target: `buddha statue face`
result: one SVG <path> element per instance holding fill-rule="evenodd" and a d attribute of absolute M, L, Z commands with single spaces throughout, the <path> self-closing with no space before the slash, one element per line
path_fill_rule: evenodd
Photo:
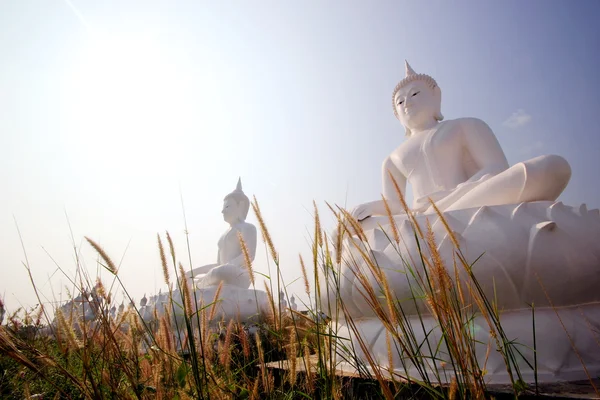
<path fill-rule="evenodd" d="M 222 212 L 223 216 L 225 222 L 232 224 L 243 220 L 241 206 L 233 197 L 227 197 L 224 201 Z"/>
<path fill-rule="evenodd" d="M 405 128 L 410 131 L 427 129 L 437 124 L 441 100 L 429 83 L 423 80 L 415 80 L 408 83 L 396 92 L 394 99 L 394 104 L 396 108 L 396 113 L 400 121 Z"/>
<path fill-rule="evenodd" d="M 222 211 L 224 219 L 227 223 L 232 224 L 239 222 L 245 221 L 249 210 L 250 203 L 248 197 L 243 192 L 241 183 L 241 179 L 239 179 L 235 190 L 229 194 L 224 199 L 224 203 Z"/>

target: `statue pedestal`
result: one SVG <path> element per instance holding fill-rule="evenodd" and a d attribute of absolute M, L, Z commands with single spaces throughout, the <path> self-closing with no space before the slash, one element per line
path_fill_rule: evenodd
<path fill-rule="evenodd" d="M 562 381 L 576 381 L 588 379 L 581 362 L 574 350 L 566 332 L 568 332 L 592 379 L 600 374 L 600 353 L 597 341 L 597 330 L 600 325 L 600 302 L 561 308 L 555 310 L 549 307 L 535 309 L 537 365 L 537 379 L 539 383 Z M 434 383 L 439 375 L 442 382 L 449 383 L 454 375 L 450 358 L 437 321 L 434 316 L 409 316 L 406 321 L 412 328 L 416 343 L 421 343 L 420 356 L 423 364 L 428 366 L 424 371 Z M 535 382 L 534 366 L 534 342 L 532 324 L 532 311 L 528 309 L 501 312 L 500 322 L 506 336 L 515 343 L 513 350 L 521 374 L 525 382 L 531 383 Z M 483 316 L 476 316 L 473 320 L 472 327 L 478 364 L 485 373 L 484 380 L 491 384 L 509 384 L 510 380 L 503 357 L 496 349 L 495 339 L 491 337 L 489 326 Z M 384 375 L 388 375 L 389 360 L 385 329 L 378 319 L 361 319 L 353 322 L 367 346 L 367 350 Z M 404 377 L 409 376 L 413 379 L 422 380 L 423 376 L 407 356 L 394 351 L 393 359 L 394 373 Z M 338 320 L 338 326 L 334 328 L 338 337 L 351 338 L 358 358 L 366 362 L 367 368 L 371 369 L 355 335 L 344 320 Z M 348 340 L 343 340 L 344 344 L 348 347 Z M 513 368 L 513 379 L 517 378 Z"/>
<path fill-rule="evenodd" d="M 248 322 L 254 320 L 263 312 L 269 312 L 270 308 L 267 294 L 263 291 L 251 289 L 244 289 L 230 285 L 223 285 L 216 306 L 216 311 L 212 322 L 216 322 L 223 319 L 227 321 L 233 319 L 243 322 Z M 163 315 L 165 307 L 169 307 L 169 311 L 179 320 L 183 318 L 183 310 L 180 305 L 182 301 L 180 292 L 178 290 L 173 292 L 173 305 L 167 292 L 159 295 L 151 297 L 149 303 L 145 306 L 140 308 L 140 314 L 144 320 L 149 321 L 154 318 L 154 307 L 159 317 Z M 217 286 L 195 290 L 195 295 L 191 292 L 191 299 L 193 304 L 196 300 L 196 311 L 206 307 L 207 314 L 210 314 L 217 289 Z"/>
<path fill-rule="evenodd" d="M 231 319 L 235 319 L 241 322 L 249 321 L 256 318 L 263 312 L 268 312 L 270 309 L 267 293 L 263 291 L 251 289 L 243 289 L 239 287 L 231 285 L 223 285 L 216 306 L 216 312 L 213 320 L 219 320 L 224 319 L 228 321 Z M 195 290 L 197 302 L 197 309 L 208 306 L 207 311 L 209 314 L 218 287 L 210 287 Z M 192 303 L 194 298 L 192 293 Z"/>
<path fill-rule="evenodd" d="M 530 305 L 534 303 L 538 382 L 587 379 L 586 369 L 593 378 L 600 372 L 600 253 L 600 216 L 597 210 L 587 210 L 586 206 L 570 207 L 558 202 L 537 202 L 482 207 L 444 212 L 443 216 L 458 243 L 466 261 L 473 264 L 472 271 L 485 296 L 498 310 L 501 326 L 508 341 L 513 341 L 517 361 L 524 379 L 532 383 L 535 378 L 533 370 L 527 363 L 534 366 L 534 344 L 533 315 Z M 371 218 L 362 224 L 369 244 L 364 246 L 364 252 L 386 277 L 392 295 L 401 306 L 405 321 L 410 326 L 424 358 L 431 358 L 430 350 L 438 348 L 436 365 L 429 359 L 430 371 L 437 369 L 442 379 L 450 380 L 453 373 L 440 365 L 451 367 L 436 318 L 427 302 L 423 282 L 416 278 L 427 273 L 420 257 L 432 259 L 425 240 L 416 240 L 413 225 L 405 216 L 395 217 L 401 240 L 398 246 L 394 241 L 388 218 Z M 353 244 L 346 239 L 346 250 L 340 272 L 339 299 L 344 305 L 347 319 L 351 318 L 376 363 L 385 368 L 390 365 L 385 330 L 375 310 L 364 297 L 366 283 L 381 294 L 380 283 Z M 490 332 L 491 328 L 480 314 L 475 312 L 472 329 L 479 366 L 486 371 L 486 380 L 492 383 L 507 383 L 509 379 L 504 361 Z M 456 258 L 456 249 L 443 223 L 436 214 L 416 215 L 416 222 L 425 235 L 429 220 L 439 256 L 452 280 L 470 281 L 465 269 Z M 392 361 L 397 373 L 419 379 L 417 371 L 405 354 L 392 345 Z M 339 319 L 339 336 L 351 338 L 361 360 L 367 360 L 354 332 L 350 330 L 346 319 Z M 322 302 L 335 308 L 334 288 L 329 287 L 330 293 L 322 293 Z M 389 310 L 382 294 L 380 301 L 384 310 Z M 456 260 L 458 275 L 453 270 Z"/>

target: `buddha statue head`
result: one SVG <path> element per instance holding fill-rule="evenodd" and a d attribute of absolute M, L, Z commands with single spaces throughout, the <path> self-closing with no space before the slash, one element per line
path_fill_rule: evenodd
<path fill-rule="evenodd" d="M 248 213 L 250 204 L 249 199 L 244 193 L 242 189 L 241 178 L 240 178 L 234 191 L 225 196 L 224 201 L 223 209 L 222 211 L 224 220 L 229 224 L 233 224 L 238 222 L 245 221 Z"/>
<path fill-rule="evenodd" d="M 405 128 L 406 132 L 406 136 L 412 136 L 412 130 L 420 130 L 425 129 L 444 119 L 441 113 L 441 91 L 435 80 L 431 77 L 425 74 L 417 74 L 405 60 L 406 77 L 395 86 L 392 96 L 394 114 L 400 121 Z"/>

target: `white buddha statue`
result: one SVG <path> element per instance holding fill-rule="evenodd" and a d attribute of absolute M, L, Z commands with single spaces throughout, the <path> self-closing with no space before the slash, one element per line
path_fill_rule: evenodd
<path fill-rule="evenodd" d="M 268 313 L 270 309 L 267 293 L 250 287 L 251 281 L 238 234 L 240 233 L 247 248 L 250 263 L 254 260 L 256 250 L 257 232 L 255 226 L 245 221 L 249 210 L 250 203 L 242 188 L 241 179 L 239 179 L 235 190 L 225 197 L 222 210 L 224 220 L 229 224 L 229 228 L 223 233 L 218 242 L 217 262 L 192 269 L 185 274 L 186 278 L 190 280 L 194 288 L 192 296 L 197 311 L 216 301 L 217 307 L 214 319 L 208 322 L 214 325 L 230 319 L 237 319 L 243 322 L 252 321 L 262 313 Z M 175 304 L 182 304 L 182 294 L 178 288 L 172 292 L 163 292 L 151 297 L 144 309 L 149 311 L 140 314 L 146 321 L 153 318 L 155 307 L 159 316 L 164 315 L 164 307 L 170 307 L 170 298 L 175 299 Z M 176 306 L 173 317 L 177 319 L 183 318 L 183 309 Z"/>
<path fill-rule="evenodd" d="M 255 226 L 245 221 L 249 210 L 250 201 L 242 190 L 241 179 L 239 179 L 235 190 L 225 197 L 222 212 L 224 219 L 230 226 L 221 237 L 218 242 L 217 262 L 192 269 L 187 273 L 187 277 L 193 278 L 198 288 L 204 288 L 212 286 L 217 286 L 221 283 L 236 286 L 245 289 L 249 288 L 251 282 L 237 232 L 241 233 L 248 250 L 250 261 L 254 260 L 256 250 L 257 234 Z"/>
<path fill-rule="evenodd" d="M 352 338 L 359 357 L 366 361 L 373 358 L 386 369 L 391 359 L 400 373 L 418 377 L 419 372 L 399 353 L 389 356 L 384 326 L 369 300 L 365 299 L 366 284 L 379 291 L 380 275 L 375 276 L 363 257 L 368 256 L 386 278 L 391 293 L 399 303 L 418 343 L 429 341 L 429 346 L 422 345 L 423 357 L 434 357 L 444 362 L 444 344 L 437 348 L 441 333 L 435 316 L 419 291 L 417 276 L 425 276 L 421 258 L 431 258 L 417 232 L 425 232 L 430 225 L 441 261 L 453 279 L 470 280 L 464 269 L 454 272 L 456 253 L 455 240 L 467 262 L 475 262 L 472 270 L 481 288 L 500 311 L 500 320 L 507 338 L 521 344 L 520 350 L 528 362 L 518 359 L 525 381 L 545 381 L 587 379 L 581 361 L 592 376 L 600 375 L 600 356 L 595 335 L 600 329 L 600 235 L 600 212 L 584 206 L 570 207 L 556 201 L 570 179 L 571 169 L 564 159 L 555 155 L 540 156 L 510 167 L 494 134 L 483 121 L 471 117 L 444 121 L 441 112 L 441 91 L 433 77 L 417 73 L 406 63 L 406 76 L 393 90 L 393 111 L 406 130 L 406 139 L 383 162 L 383 195 L 390 207 L 396 230 L 391 224 L 382 199 L 359 205 L 351 212 L 360 222 L 368 243 L 357 251 L 357 236 L 346 231 L 338 282 L 320 294 L 323 304 L 343 304 L 344 314 L 339 319 L 337 336 Z M 479 364 L 487 369 L 486 381 L 507 384 L 508 378 L 503 357 L 496 351 L 488 352 L 488 342 L 494 347 L 489 325 L 482 316 L 475 314 L 473 321 Z M 414 198 L 411 209 L 416 218 L 407 218 L 399 200 L 392 179 L 404 194 L 407 183 L 412 186 Z M 533 341 L 530 304 L 535 304 L 535 317 L 538 335 L 537 342 Z M 432 208 L 430 199 L 435 202 L 453 235 Z M 537 377 L 532 370 L 534 346 L 537 354 Z M 367 344 L 372 357 L 362 355 L 361 342 Z M 577 347 L 582 361 L 574 354 L 572 345 Z M 362 341 L 356 341 L 356 331 L 362 332 Z M 395 232 L 399 232 L 400 244 L 393 239 Z M 439 354 L 427 354 L 428 349 L 437 349 Z M 437 371 L 448 379 L 452 373 Z M 385 300 L 380 298 L 382 308 L 388 309 Z M 349 317 L 354 321 L 349 324 L 344 321 Z M 322 309 L 331 315 L 332 309 Z"/>
<path fill-rule="evenodd" d="M 505 156 L 493 132 L 485 122 L 474 118 L 460 118 L 443 122 L 441 111 L 441 90 L 433 78 L 424 74 L 417 74 L 406 61 L 406 76 L 395 88 L 392 96 L 394 113 L 405 128 L 407 139 L 384 160 L 382 168 L 383 182 L 383 195 L 389 203 L 393 214 L 404 213 L 392 183 L 392 176 L 404 193 L 407 182 L 412 186 L 414 199 L 412 211 L 430 213 L 432 209 L 429 199 L 433 200 L 441 211 L 474 207 L 547 200 L 554 201 L 565 188 L 571 176 L 571 170 L 566 160 L 556 155 L 541 156 L 509 167 Z M 360 205 L 353 210 L 353 214 L 358 220 L 377 215 L 386 215 L 383 200 L 378 200 Z"/>

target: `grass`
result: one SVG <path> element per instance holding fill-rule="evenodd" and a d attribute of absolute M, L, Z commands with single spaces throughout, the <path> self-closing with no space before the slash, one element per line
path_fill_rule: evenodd
<path fill-rule="evenodd" d="M 42 393 L 43 398 L 188 399 L 437 398 L 438 399 L 486 398 L 485 365 L 479 365 L 471 326 L 474 316 L 483 316 L 494 340 L 487 348 L 502 354 L 516 397 L 525 387 L 521 377 L 518 349 L 502 330 L 498 308 L 489 293 L 484 293 L 472 271 L 473 263 L 466 260 L 456 239 L 436 208 L 455 247 L 455 260 L 452 266 L 446 266 L 437 249 L 431 226 L 421 230 L 398 189 L 398 196 L 414 229 L 415 240 L 419 243 L 420 259 L 404 261 L 413 296 L 408 300 L 417 312 L 417 324 L 407 316 L 407 299 L 396 299 L 386 273 L 372 256 L 362 226 L 345 210 L 328 206 L 337 219 L 337 234 L 329 238 L 322 228 L 318 208 L 314 206 L 311 271 L 301 256 L 299 262 L 310 312 L 308 316 L 282 309 L 273 299 L 273 293 L 283 292 L 289 305 L 288 289 L 282 279 L 278 255 L 256 199 L 251 203 L 272 261 L 264 281 L 271 308 L 251 323 L 215 319 L 220 289 L 212 302 L 197 309 L 198 300 L 183 276 L 185 268 L 175 253 L 172 238 L 166 233 L 167 251 L 159 234 L 157 242 L 164 278 L 171 300 L 162 314 L 156 311 L 151 322 L 144 321 L 119 278 L 118 268 L 107 253 L 93 239 L 85 238 L 99 255 L 99 261 L 112 276 L 110 283 L 86 275 L 81 267 L 72 282 L 87 299 L 82 312 L 93 310 L 94 318 L 85 320 L 82 314 L 55 310 L 54 324 L 44 324 L 46 309 L 18 310 L 7 317 L 6 325 L 0 326 L 0 398 L 29 398 Z M 365 301 L 384 328 L 389 360 L 384 366 L 370 355 L 356 321 L 342 300 L 343 265 L 353 265 L 352 271 Z M 425 314 L 434 316 L 441 335 L 437 347 L 448 349 L 444 361 L 437 357 L 435 345 L 417 340 L 416 329 L 425 330 Z M 111 315 L 115 294 L 123 290 L 131 305 L 115 316 Z M 362 379 L 347 380 L 335 372 L 342 361 L 356 370 Z M 387 206 L 391 230 L 389 240 L 400 254 L 402 239 Z M 284 370 L 268 369 L 265 363 L 289 359 L 289 367 Z M 338 321 L 344 321 L 355 340 L 338 336 Z M 250 259 L 246 256 L 246 267 L 250 270 L 252 286 L 261 289 L 253 272 Z M 446 363 L 444 370 L 451 371 L 451 379 L 438 373 L 440 362 Z M 410 367 L 418 371 L 417 376 L 397 375 Z M 400 354 L 401 365 L 394 365 L 394 354 Z M 175 289 L 184 295 L 174 297 Z M 311 289 L 309 273 L 315 283 Z M 366 361 L 356 354 L 365 353 Z M 304 367 L 296 371 L 297 362 Z M 329 323 L 322 313 L 332 318 Z"/>

